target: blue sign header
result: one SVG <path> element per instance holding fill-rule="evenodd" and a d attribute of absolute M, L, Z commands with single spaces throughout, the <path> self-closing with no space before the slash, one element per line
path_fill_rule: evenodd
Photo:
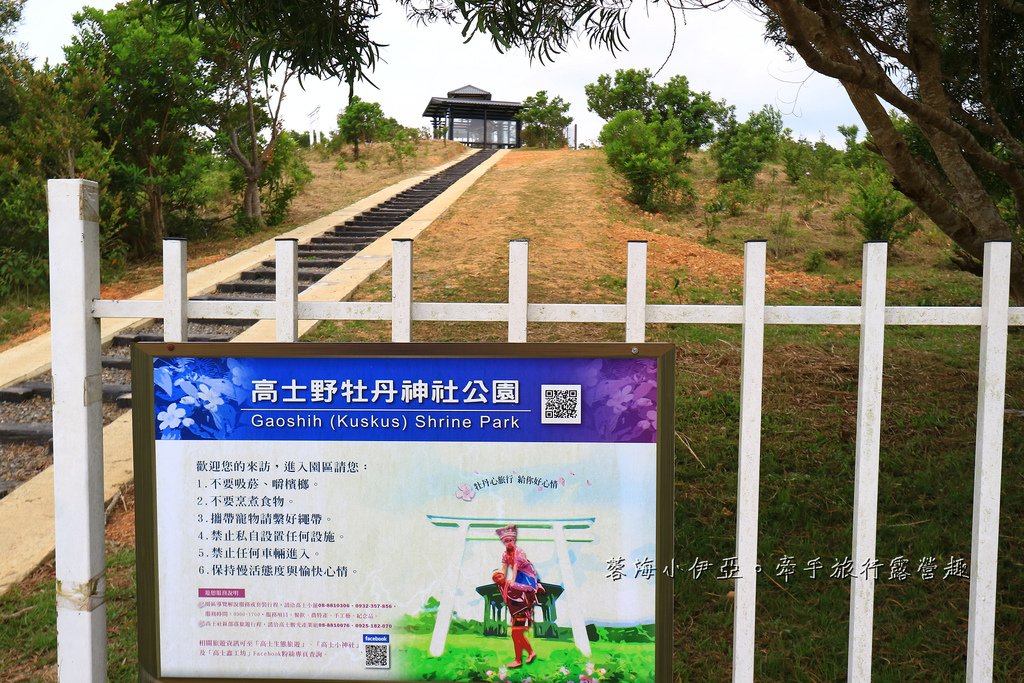
<path fill-rule="evenodd" d="M 161 439 L 249 440 L 513 442 L 655 442 L 656 433 L 657 391 L 657 361 L 652 358 L 489 358 L 415 357 L 235 358 L 160 357 L 153 360 L 156 434 Z"/>

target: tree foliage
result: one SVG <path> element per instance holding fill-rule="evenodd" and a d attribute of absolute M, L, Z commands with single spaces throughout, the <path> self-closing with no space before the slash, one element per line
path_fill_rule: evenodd
<path fill-rule="evenodd" d="M 647 211 L 659 211 L 671 205 L 683 205 L 693 203 L 693 191 L 684 174 L 688 167 L 686 153 L 687 139 L 677 119 L 670 118 L 665 121 L 646 121 L 640 111 L 628 110 L 618 114 L 601 130 L 600 141 L 604 146 L 609 165 L 629 183 L 630 189 L 627 198 Z"/>
<path fill-rule="evenodd" d="M 236 39 L 249 41 L 252 58 L 262 69 L 270 71 L 282 66 L 301 77 L 306 76 L 337 78 L 348 83 L 363 80 L 372 72 L 378 61 L 382 45 L 370 37 L 370 23 L 380 15 L 377 0 L 287 0 L 247 0 L 243 2 L 225 2 L 221 0 L 146 0 L 173 12 L 179 24 L 200 29 L 207 16 L 221 15 L 225 26 L 230 28 Z"/>
<path fill-rule="evenodd" d="M 568 114 L 570 104 L 557 95 L 549 99 L 547 92 L 543 90 L 525 98 L 519 116 L 526 127 L 522 133 L 527 145 L 545 148 L 560 148 L 567 144 L 565 129 L 573 120 Z"/>
<path fill-rule="evenodd" d="M 849 206 L 850 214 L 858 221 L 858 229 L 865 240 L 897 242 L 906 238 L 916 226 L 906 220 L 915 207 L 893 188 L 889 176 L 885 173 L 871 173 L 856 182 Z"/>
<path fill-rule="evenodd" d="M 596 82 L 584 86 L 589 109 L 608 121 L 622 111 L 632 110 L 641 111 L 646 121 L 676 119 L 687 137 L 689 149 L 696 149 L 711 142 L 714 138 L 717 130 L 724 126 L 732 115 L 733 109 L 721 101 L 714 101 L 708 92 L 692 92 L 687 78 L 682 75 L 673 76 L 665 85 L 656 84 L 649 69 L 618 69 L 613 76 L 601 74 Z"/>
<path fill-rule="evenodd" d="M 247 155 L 255 154 L 263 169 L 258 181 L 257 208 L 261 192 L 273 219 L 282 213 L 304 178 L 301 160 L 289 150 L 278 154 L 273 147 L 273 118 L 263 95 L 243 96 L 246 69 L 252 86 L 268 82 L 249 58 L 239 58 L 246 48 L 212 22 L 205 23 L 203 34 L 187 35 L 144 0 L 130 0 L 107 12 L 86 7 L 75 19 L 78 33 L 65 49 L 67 63 L 37 68 L 3 37 L 18 20 L 21 0 L 0 0 L 0 221 L 0 296 L 45 288 L 47 248 L 46 179 L 57 177 L 84 177 L 100 182 L 101 248 L 105 267 L 122 268 L 130 255 L 153 253 L 164 235 L 189 236 L 206 233 L 218 220 L 207 209 L 214 197 L 220 205 L 230 186 L 225 158 L 230 156 L 233 131 L 240 131 L 236 145 Z M 242 193 L 249 178 L 237 161 L 236 189 Z"/>
<path fill-rule="evenodd" d="M 359 160 L 359 144 L 385 140 L 394 129 L 398 127 L 397 122 L 385 116 L 381 107 L 378 103 L 361 100 L 358 96 L 353 96 L 346 107 L 339 113 L 337 121 L 339 139 L 345 143 L 353 145 L 354 159 Z"/>
<path fill-rule="evenodd" d="M 185 220 L 197 206 L 192 192 L 203 169 L 202 158 L 207 155 L 209 144 L 197 127 L 211 103 L 216 86 L 209 77 L 208 63 L 203 60 L 203 44 L 196 38 L 179 33 L 141 1 L 124 3 L 107 12 L 87 7 L 74 17 L 77 34 L 65 49 L 68 67 L 101 74 L 102 82 L 94 98 L 100 142 L 112 149 L 114 166 L 111 171 L 111 184 L 126 197 L 126 241 L 139 253 L 156 251 L 161 240 L 176 230 L 176 220 Z"/>
<path fill-rule="evenodd" d="M 782 131 L 782 121 L 780 112 L 772 106 L 765 106 L 760 111 L 752 113 L 744 123 L 737 123 L 734 118 L 729 121 L 719 135 L 712 149 L 712 154 L 718 164 L 718 182 L 725 183 L 738 181 L 748 186 L 752 185 L 756 174 L 775 153 L 779 145 Z"/>

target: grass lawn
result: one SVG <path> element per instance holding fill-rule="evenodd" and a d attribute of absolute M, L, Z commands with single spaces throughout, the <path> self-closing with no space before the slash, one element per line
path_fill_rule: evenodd
<path fill-rule="evenodd" d="M 530 642 L 538 656 L 532 663 L 521 668 L 507 670 L 505 680 L 516 683 L 529 679 L 536 683 L 562 683 L 568 679 L 579 682 L 579 674 L 587 674 L 587 664 L 604 681 L 617 682 L 634 681 L 638 683 L 653 680 L 653 644 L 594 642 L 591 657 L 584 657 L 571 642 L 549 640 L 529 637 Z M 515 658 L 511 639 L 452 633 L 447 639 L 445 653 L 436 659 L 428 655 L 430 634 L 397 634 L 394 639 L 392 658 L 403 663 L 402 672 L 408 672 L 410 680 L 497 681 L 502 669 Z"/>

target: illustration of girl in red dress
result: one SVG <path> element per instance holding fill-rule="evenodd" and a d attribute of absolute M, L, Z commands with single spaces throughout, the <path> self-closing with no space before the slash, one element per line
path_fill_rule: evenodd
<path fill-rule="evenodd" d="M 537 657 L 526 637 L 526 632 L 533 620 L 533 609 L 537 602 L 537 593 L 544 590 L 540 583 L 536 570 L 522 549 L 516 545 L 518 530 L 516 525 L 510 525 L 495 531 L 506 548 L 501 558 L 502 568 L 494 572 L 492 577 L 501 590 L 512 620 L 511 630 L 515 653 L 515 660 L 507 665 L 508 668 L 517 668 L 523 665 L 522 654 L 524 650 L 528 653 L 526 664 L 530 663 Z"/>

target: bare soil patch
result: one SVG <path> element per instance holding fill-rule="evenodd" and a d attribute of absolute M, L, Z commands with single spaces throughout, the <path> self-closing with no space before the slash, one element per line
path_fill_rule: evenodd
<path fill-rule="evenodd" d="M 470 286 L 480 301 L 504 301 L 507 296 L 502 275 L 507 276 L 507 241 L 527 238 L 530 242 L 530 299 L 538 301 L 612 302 L 621 300 L 624 292 L 616 290 L 615 279 L 626 277 L 626 241 L 643 240 L 648 241 L 648 272 L 653 294 L 658 295 L 658 286 L 680 276 L 688 284 L 736 285 L 742 281 L 743 258 L 715 250 L 667 231 L 674 229 L 671 219 L 649 215 L 622 201 L 615 181 L 601 171 L 605 161 L 601 150 L 571 151 L 514 150 L 506 156 L 416 241 L 414 297 L 443 296 L 445 291 Z M 800 289 L 822 291 L 834 288 L 833 283 L 820 276 L 769 268 L 767 278 L 769 291 Z M 376 290 L 367 287 L 357 295 L 369 301 L 389 285 L 381 279 Z M 639 222 L 651 224 L 651 230 L 636 226 Z"/>

